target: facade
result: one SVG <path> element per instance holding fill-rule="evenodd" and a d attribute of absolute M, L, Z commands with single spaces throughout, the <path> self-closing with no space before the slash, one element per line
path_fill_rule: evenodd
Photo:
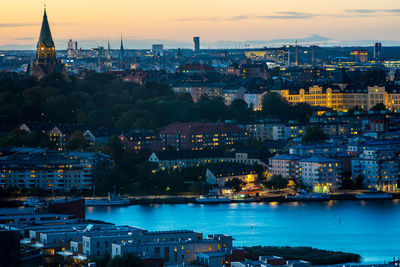
<path fill-rule="evenodd" d="M 339 179 L 341 176 L 341 169 L 340 162 L 334 159 L 321 157 L 310 157 L 298 161 L 300 173 L 299 177 L 305 186 L 313 188 L 313 192 L 322 192 L 327 193 L 338 188 L 339 184 Z"/>
<path fill-rule="evenodd" d="M 156 164 L 156 169 L 185 168 L 194 166 L 198 166 L 206 164 L 227 163 L 231 163 L 246 164 L 251 165 L 258 164 L 263 166 L 267 165 L 259 159 L 245 152 L 225 153 L 219 150 L 182 150 L 180 151 L 165 151 L 152 153 L 148 160 L 148 161 Z"/>
<path fill-rule="evenodd" d="M 241 128 L 233 124 L 217 123 L 186 123 L 177 122 L 170 124 L 161 129 L 160 134 L 163 144 L 163 149 L 172 148 L 176 150 L 192 150 L 215 149 L 225 146 L 232 145 L 238 142 L 246 144 L 248 143 L 248 133 Z"/>
<path fill-rule="evenodd" d="M 200 50 L 200 37 L 196 36 L 194 37 L 193 38 L 193 51 L 195 52 L 199 52 Z"/>
<path fill-rule="evenodd" d="M 272 175 L 280 175 L 284 178 L 298 178 L 300 171 L 299 172 L 298 161 L 303 157 L 296 155 L 287 155 L 283 154 L 281 155 L 277 155 L 273 157 L 269 158 L 269 173 Z"/>
<path fill-rule="evenodd" d="M 222 96 L 224 100 L 225 105 L 231 105 L 232 101 L 236 99 L 244 99 L 244 94 L 246 90 L 243 86 L 228 86 L 230 87 L 225 87 L 222 92 Z"/>
<path fill-rule="evenodd" d="M 207 238 L 203 238 L 203 234 L 191 231 L 183 230 L 181 231 L 170 231 L 148 232 L 144 232 L 136 238 L 123 243 L 118 243 L 112 244 L 112 256 L 121 255 L 126 252 L 131 252 L 142 257 L 159 258 L 163 259 L 165 266 L 173 266 L 195 263 L 198 254 L 208 252 L 221 253 L 222 257 L 225 261 L 225 255 L 229 254 L 232 247 L 232 236 L 224 235 L 208 235 Z M 221 259 L 220 257 L 219 263 L 221 263 Z"/>
<path fill-rule="evenodd" d="M 303 102 L 307 103 L 313 106 L 321 106 L 340 111 L 346 111 L 353 108 L 358 107 L 365 110 L 370 110 L 375 104 L 383 104 L 388 110 L 396 111 L 400 109 L 400 88 L 395 87 L 375 86 L 370 86 L 365 88 L 349 87 L 343 90 L 335 86 L 325 88 L 315 85 L 311 87 L 307 89 L 309 90 L 301 89 L 298 91 L 283 90 L 279 91 L 280 95 L 292 104 Z"/>
<path fill-rule="evenodd" d="M 272 125 L 272 140 L 278 141 L 279 140 L 286 140 L 301 137 L 305 134 L 306 125 L 294 124 L 274 124 L 276 125 Z"/>
<path fill-rule="evenodd" d="M 248 106 L 253 108 L 253 111 L 261 111 L 262 109 L 262 101 L 264 96 L 267 92 L 260 93 L 256 93 L 248 92 L 249 93 L 245 93 L 243 97 L 244 101 L 248 104 Z"/>
<path fill-rule="evenodd" d="M 390 148 L 376 147 L 366 147 L 357 158 L 352 159 L 352 177 L 354 178 L 360 176 L 364 177 L 364 186 L 373 189 L 388 191 L 393 191 L 397 189 L 397 182 L 399 178 L 400 167 L 399 160 L 394 150 Z"/>
<path fill-rule="evenodd" d="M 196 102 L 198 101 L 204 96 L 211 98 L 219 97 L 223 97 L 223 90 L 224 84 L 222 83 L 186 83 L 182 84 L 178 84 L 171 88 L 176 93 L 189 93 L 192 97 L 193 101 Z"/>
<path fill-rule="evenodd" d="M 61 61 L 57 59 L 56 54 L 54 42 L 51 33 L 50 28 L 47 17 L 46 10 L 45 8 L 39 39 L 37 45 L 36 59 L 28 67 L 28 74 L 36 77 L 40 79 L 49 74 L 55 73 L 59 73 L 65 78 L 67 78 L 67 74 L 65 66 Z"/>
<path fill-rule="evenodd" d="M 0 188 L 6 188 L 12 186 L 22 189 L 28 189 L 36 187 L 51 191 L 58 191 L 67 192 L 75 189 L 79 191 L 92 189 L 94 181 L 92 176 L 95 165 L 98 160 L 106 160 L 109 158 L 102 154 L 87 152 L 82 153 L 78 152 L 71 152 L 67 154 L 55 151 L 43 151 L 39 152 L 16 152 L 0 158 L 1 173 L 0 184 Z"/>
<path fill-rule="evenodd" d="M 161 138 L 153 132 L 151 131 L 141 131 L 132 133 L 126 135 L 122 134 L 119 137 L 122 145 L 125 150 L 129 151 L 138 152 L 144 150 L 157 151 L 161 151 L 162 149 L 162 145 Z"/>
<path fill-rule="evenodd" d="M 239 164 L 230 164 L 226 165 L 213 166 L 208 168 L 205 175 L 207 183 L 218 186 L 223 187 L 225 183 L 233 179 L 237 179 L 241 180 L 244 184 L 251 184 L 255 182 L 258 176 L 253 166 L 249 165 Z"/>

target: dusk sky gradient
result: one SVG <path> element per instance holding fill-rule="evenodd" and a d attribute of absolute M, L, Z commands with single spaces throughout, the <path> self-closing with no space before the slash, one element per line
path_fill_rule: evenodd
<path fill-rule="evenodd" d="M 89 48 L 98 44 L 103 45 L 107 38 L 111 39 L 112 45 L 116 48 L 121 32 L 127 44 L 127 48 L 150 48 L 143 47 L 155 42 L 164 42 L 166 47 L 177 46 L 189 47 L 193 36 L 200 35 L 203 48 L 210 47 L 229 46 L 234 47 L 242 45 L 247 41 L 257 40 L 261 41 L 278 40 L 263 45 L 273 45 L 282 42 L 299 39 L 315 34 L 314 42 L 321 45 L 348 44 L 357 45 L 359 41 L 381 41 L 389 45 L 400 44 L 399 26 L 400 22 L 400 0 L 337 0 L 333 1 L 319 0 L 288 0 L 284 1 L 258 0 L 196 0 L 95 0 L 2 0 L 0 22 L 0 48 L 13 48 L 34 49 L 39 35 L 44 6 L 46 2 L 51 31 L 59 49 L 63 49 L 70 36 L 84 48 Z M 223 43 L 218 41 L 228 41 Z"/>

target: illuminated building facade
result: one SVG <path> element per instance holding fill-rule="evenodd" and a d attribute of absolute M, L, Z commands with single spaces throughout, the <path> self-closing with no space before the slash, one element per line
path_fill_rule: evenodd
<path fill-rule="evenodd" d="M 0 183 L 2 189 L 13 186 L 22 189 L 40 188 L 51 191 L 56 191 L 67 192 L 75 189 L 79 191 L 92 189 L 93 183 L 92 175 L 94 168 L 94 164 L 97 162 L 96 157 L 97 153 L 89 153 L 82 156 L 78 156 L 73 154 L 67 154 L 56 152 L 19 152 L 0 158 L 0 163 L 1 167 L 0 172 L 1 176 Z"/>
<path fill-rule="evenodd" d="M 394 152 L 395 150 L 391 148 L 387 148 L 380 146 L 374 147 L 366 147 L 359 156 L 359 157 L 352 160 L 352 177 L 362 176 L 364 179 L 364 185 L 369 188 L 387 191 L 393 191 L 397 189 L 397 183 L 399 176 L 400 167 L 398 158 Z"/>
<path fill-rule="evenodd" d="M 305 186 L 313 188 L 314 192 L 324 193 L 328 193 L 332 190 L 337 189 L 339 185 L 339 180 L 341 171 L 340 162 L 334 159 L 321 157 L 313 157 L 309 158 L 306 158 L 298 161 L 300 174 L 299 177 Z"/>
<path fill-rule="evenodd" d="M 172 148 L 178 150 L 193 150 L 212 149 L 219 148 L 223 146 L 229 146 L 239 142 L 246 144 L 248 143 L 248 133 L 243 129 L 235 125 L 222 123 L 187 123 L 175 122 L 163 128 L 160 133 L 163 144 L 163 149 Z"/>
<path fill-rule="evenodd" d="M 233 179 L 237 179 L 241 180 L 244 184 L 251 184 L 255 182 L 258 176 L 258 175 L 252 165 L 236 164 L 230 164 L 232 165 L 227 165 L 215 166 L 208 168 L 205 175 L 207 183 L 220 186 L 224 186 L 226 182 L 227 182 Z"/>
<path fill-rule="evenodd" d="M 358 87 L 348 87 L 343 90 L 334 85 L 331 87 L 325 88 L 315 85 L 313 87 L 309 87 L 308 90 L 302 89 L 297 91 L 283 90 L 279 91 L 280 95 L 290 103 L 293 104 L 304 102 L 314 106 L 320 106 L 330 108 L 339 111 L 346 111 L 352 108 L 358 107 L 365 110 L 370 110 L 375 104 L 383 104 L 388 109 L 392 111 L 396 111 L 400 110 L 400 87 L 370 86 L 366 88 Z"/>

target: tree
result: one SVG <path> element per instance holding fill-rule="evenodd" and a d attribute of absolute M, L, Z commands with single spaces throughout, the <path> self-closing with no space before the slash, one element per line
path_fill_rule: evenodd
<path fill-rule="evenodd" d="M 86 147 L 87 146 L 87 142 L 81 131 L 75 131 L 67 141 L 66 144 L 67 149 L 72 150 L 82 149 Z"/>
<path fill-rule="evenodd" d="M 282 175 L 272 175 L 269 180 L 265 183 L 265 186 L 274 189 L 283 189 L 287 187 L 289 182 L 288 179 L 283 178 Z"/>
<path fill-rule="evenodd" d="M 269 92 L 263 97 L 262 102 L 263 112 L 265 115 L 272 116 L 277 116 L 281 118 L 282 119 L 287 119 L 289 116 L 289 110 L 290 106 L 289 103 L 278 94 L 274 92 Z"/>
<path fill-rule="evenodd" d="M 237 178 L 233 178 L 233 179 L 228 180 L 225 184 L 226 187 L 230 187 L 234 189 L 234 191 L 238 192 L 239 191 L 241 190 L 243 185 L 245 184 L 241 179 Z"/>
<path fill-rule="evenodd" d="M 304 144 L 308 144 L 322 142 L 328 138 L 328 136 L 324 133 L 319 125 L 314 125 L 316 126 L 311 126 L 306 128 L 306 130 L 305 134 L 302 139 L 302 143 Z"/>
<path fill-rule="evenodd" d="M 379 104 L 375 104 L 373 107 L 372 106 L 370 110 L 373 111 L 379 111 L 386 110 L 386 106 L 382 103 L 377 103 Z"/>
<path fill-rule="evenodd" d="M 252 111 L 249 109 L 248 105 L 244 100 L 240 99 L 237 99 L 233 100 L 229 108 L 229 114 L 231 117 L 233 119 L 240 122 L 240 121 L 244 121 L 248 119 L 251 115 Z"/>

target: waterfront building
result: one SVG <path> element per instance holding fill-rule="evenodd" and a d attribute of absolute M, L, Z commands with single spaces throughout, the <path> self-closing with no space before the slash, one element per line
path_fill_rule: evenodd
<path fill-rule="evenodd" d="M 205 175 L 207 183 L 214 185 L 219 185 L 217 186 L 224 187 L 225 183 L 233 179 L 237 179 L 241 180 L 245 184 L 253 184 L 256 180 L 258 176 L 253 166 L 249 165 L 239 164 L 222 164 L 224 165 L 219 165 L 208 167 Z"/>
<path fill-rule="evenodd" d="M 339 184 L 339 179 L 341 176 L 341 169 L 340 162 L 334 159 L 322 157 L 312 157 L 308 158 L 305 158 L 298 161 L 300 173 L 299 177 L 305 186 L 312 188 L 314 192 L 322 192 L 327 193 L 338 188 Z"/>
<path fill-rule="evenodd" d="M 221 148 L 219 147 L 233 145 L 238 142 L 245 144 L 248 144 L 248 133 L 244 130 L 236 125 L 223 123 L 187 123 L 175 122 L 162 128 L 160 134 L 163 144 L 163 149 L 172 148 L 176 150 L 191 150 L 214 149 Z"/>
<path fill-rule="evenodd" d="M 39 39 L 37 45 L 36 59 L 28 66 L 27 73 L 32 76 L 41 79 L 45 76 L 52 73 L 58 73 L 66 79 L 68 75 L 65 66 L 61 61 L 57 59 L 56 55 L 55 46 L 51 33 L 50 28 L 47 17 L 46 10 L 45 8 L 43 18 Z"/>
<path fill-rule="evenodd" d="M 15 151 L 8 155 L 0 157 L 0 172 L 1 176 L 0 181 L 0 186 L 2 189 L 13 186 L 22 189 L 29 189 L 37 187 L 50 191 L 70 192 L 73 189 L 78 191 L 91 190 L 94 182 L 92 176 L 96 163 L 100 160 L 107 160 L 110 158 L 103 154 L 91 152 L 75 152 L 63 153 L 56 151 L 47 151 L 41 148 L 37 151 L 33 149 L 19 152 Z"/>
<path fill-rule="evenodd" d="M 372 189 L 376 189 L 386 191 L 393 191 L 397 189 L 397 182 L 399 178 L 400 166 L 397 154 L 397 150 L 380 146 L 371 146 L 369 147 L 363 147 L 362 151 L 357 158 L 352 159 L 352 177 L 363 176 L 364 186 Z"/>
<path fill-rule="evenodd" d="M 291 154 L 280 154 L 282 155 L 277 155 L 273 157 L 269 158 L 269 171 L 270 175 L 280 175 L 284 178 L 298 178 L 300 173 L 298 162 L 302 157 L 297 155 Z"/>
<path fill-rule="evenodd" d="M 112 244 L 112 257 L 119 255 L 121 255 L 126 252 L 131 252 L 142 257 L 162 258 L 166 266 L 188 264 L 195 263 L 200 253 L 217 252 L 221 253 L 219 260 L 220 265 L 222 257 L 225 263 L 225 255 L 229 255 L 232 249 L 232 236 L 219 234 L 220 235 L 208 235 L 207 238 L 203 238 L 203 234 L 197 232 L 185 230 L 180 231 L 168 231 L 144 232 L 140 235 L 125 242 Z"/>

